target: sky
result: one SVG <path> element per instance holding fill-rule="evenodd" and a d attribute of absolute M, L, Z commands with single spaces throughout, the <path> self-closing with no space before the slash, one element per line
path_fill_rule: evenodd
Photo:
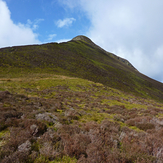
<path fill-rule="evenodd" d="M 51 42 L 62 42 L 67 41 L 78 35 L 84 35 L 90 38 L 91 40 L 104 49 L 128 60 L 140 72 L 158 81 L 163 82 L 163 17 L 162 19 L 163 11 L 163 0 L 0 0 L 0 48 L 4 47 L 22 45 L 41 44 Z"/>

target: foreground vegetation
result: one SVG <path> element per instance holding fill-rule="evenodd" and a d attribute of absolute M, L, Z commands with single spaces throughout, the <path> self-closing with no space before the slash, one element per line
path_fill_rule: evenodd
<path fill-rule="evenodd" d="M 102 84 L 83 79 L 61 75 L 45 73 L 23 73 L 15 74 L 3 73 L 0 79 L 0 120 L 0 162 L 5 163 L 17 162 L 24 163 L 60 163 L 64 162 L 69 163 L 118 163 L 150 163 L 163 162 L 163 104 L 148 98 L 143 98 L 106 86 Z"/>

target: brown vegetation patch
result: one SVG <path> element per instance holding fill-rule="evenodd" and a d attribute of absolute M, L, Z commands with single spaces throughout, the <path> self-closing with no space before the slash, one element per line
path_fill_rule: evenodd
<path fill-rule="evenodd" d="M 61 158 L 66 155 L 70 158 L 76 158 L 80 163 L 91 162 L 89 163 L 102 162 L 122 162 L 126 163 L 131 162 L 149 162 L 153 163 L 159 161 L 163 161 L 163 133 L 162 129 L 163 121 L 161 117 L 163 110 L 157 107 L 151 106 L 147 109 L 134 108 L 130 109 L 126 109 L 125 103 L 128 99 L 124 99 L 124 105 L 115 105 L 111 106 L 102 102 L 102 99 L 111 100 L 109 99 L 116 100 L 115 96 L 110 97 L 105 95 L 95 97 L 94 93 L 98 90 L 86 92 L 64 91 L 68 88 L 58 86 L 53 90 L 56 90 L 56 94 L 54 98 L 47 99 L 35 97 L 29 97 L 22 95 L 7 93 L 2 93 L 1 100 L 4 106 L 0 108 L 1 113 L 0 118 L 0 133 L 7 131 L 11 134 L 0 137 L 0 139 L 4 142 L 0 147 L 0 162 L 11 162 L 11 160 L 15 162 L 33 162 L 38 159 L 42 159 L 42 162 L 47 161 L 52 161 L 58 158 Z M 80 120 L 83 116 L 93 118 L 83 124 Z M 111 119 L 107 118 L 97 119 L 101 117 L 92 117 L 98 114 L 112 117 Z M 97 123 L 95 122 L 95 118 L 100 121 Z"/>

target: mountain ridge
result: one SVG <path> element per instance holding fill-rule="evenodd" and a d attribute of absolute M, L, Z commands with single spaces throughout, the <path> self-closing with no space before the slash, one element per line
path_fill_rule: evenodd
<path fill-rule="evenodd" d="M 108 52 L 99 46 L 94 43 L 91 39 L 83 35 L 79 35 L 75 37 L 71 40 L 76 41 L 85 41 L 93 46 L 98 48 L 103 51 L 108 55 L 112 56 L 112 57 L 116 58 L 124 63 L 129 66 L 133 68 L 137 71 L 139 71 L 127 60 L 112 53 Z"/>

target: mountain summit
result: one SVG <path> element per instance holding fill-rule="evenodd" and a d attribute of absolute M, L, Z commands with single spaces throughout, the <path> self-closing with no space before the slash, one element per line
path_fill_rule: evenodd
<path fill-rule="evenodd" d="M 91 39 L 83 35 L 80 35 L 75 37 L 71 40 L 76 41 L 84 41 L 92 45 L 93 46 L 97 46 Z"/>
<path fill-rule="evenodd" d="M 81 35 L 75 37 L 71 40 L 74 41 L 84 41 L 91 45 L 92 46 L 97 48 L 101 50 L 108 55 L 109 55 L 119 60 L 127 65 L 131 67 L 137 71 L 137 70 L 129 61 L 114 54 L 106 51 L 102 48 L 94 43 L 91 39 L 85 36 Z"/>

